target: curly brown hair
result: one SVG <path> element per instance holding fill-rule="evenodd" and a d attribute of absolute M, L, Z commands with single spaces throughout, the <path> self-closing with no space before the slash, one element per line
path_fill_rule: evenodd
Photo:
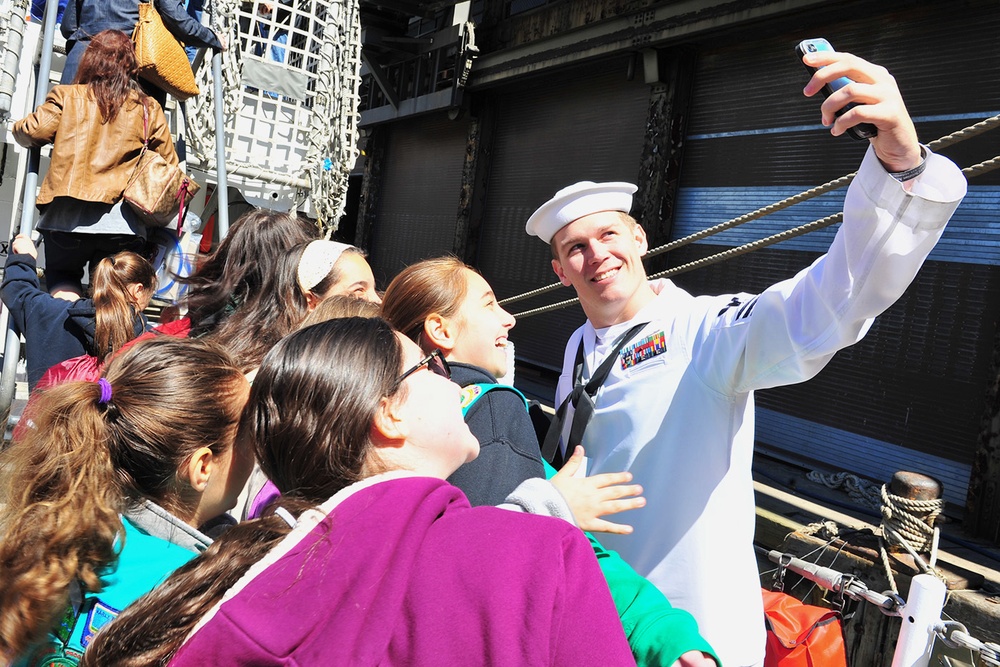
<path fill-rule="evenodd" d="M 103 378 L 111 387 L 111 400 L 102 402 L 102 386 L 96 382 L 71 382 L 45 390 L 32 414 L 32 423 L 0 457 L 0 505 L 6 505 L 0 519 L 0 662 L 18 657 L 43 638 L 68 605 L 70 585 L 76 580 L 89 592 L 101 591 L 101 570 L 116 560 L 115 544 L 123 529 L 119 515 L 131 502 L 147 497 L 182 518 L 197 504 L 179 481 L 178 471 L 201 446 L 220 454 L 232 446 L 247 391 L 246 380 L 223 349 L 207 342 L 164 337 L 141 342 L 109 361 Z"/>

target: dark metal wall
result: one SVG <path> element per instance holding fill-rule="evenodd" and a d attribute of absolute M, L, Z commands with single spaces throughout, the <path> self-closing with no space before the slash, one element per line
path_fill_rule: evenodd
<path fill-rule="evenodd" d="M 555 282 L 548 245 L 524 233 L 524 224 L 532 212 L 558 190 L 580 180 L 635 182 L 643 145 L 650 86 L 643 84 L 641 70 L 634 80 L 629 81 L 630 58 L 616 58 L 598 64 L 556 71 L 530 81 L 496 90 L 489 98 L 498 115 L 479 243 L 477 265 L 502 298 Z M 582 311 L 577 307 L 522 320 L 511 333 L 520 360 L 556 370 L 561 364 L 562 349 L 571 332 L 583 322 Z M 540 301 L 524 301 L 511 308 L 514 312 L 538 305 Z M 562 300 L 574 296 L 569 289 L 560 291 Z M 540 303 L 552 303 L 551 296 Z"/>
<path fill-rule="evenodd" d="M 385 150 L 379 208 L 369 250 L 371 263 L 378 283 L 382 288 L 404 267 L 419 260 L 452 252 L 453 248 L 468 124 L 465 120 L 452 121 L 442 112 L 391 124 L 378 129 L 389 131 Z"/>
<path fill-rule="evenodd" d="M 825 36 L 840 50 L 851 51 L 886 66 L 896 77 L 922 140 L 930 141 L 1000 111 L 1000 56 L 996 47 L 1000 18 L 995 3 L 942 3 L 772 35 L 764 39 L 732 38 L 702 44 L 682 177 L 682 208 L 702 216 L 714 200 L 742 212 L 856 170 L 866 146 L 845 137 L 832 138 L 818 124 L 818 102 L 800 95 L 808 76 L 792 55 L 792 46 L 804 37 Z M 997 251 L 1000 171 L 972 180 L 970 194 L 941 245 L 902 299 L 878 320 L 864 342 L 840 353 L 816 379 L 803 384 L 758 393 L 758 407 L 795 418 L 779 425 L 803 420 L 848 433 L 843 439 L 878 441 L 968 465 L 974 454 L 1000 307 L 1000 256 Z M 727 263 L 678 277 L 675 282 L 695 293 L 716 293 L 742 289 L 754 292 L 807 266 L 822 250 L 823 241 L 814 252 L 790 249 L 786 243 Z M 964 167 L 1000 154 L 1000 134 L 995 131 L 943 152 Z M 755 235 L 749 231 L 721 245 L 714 238 L 669 255 L 673 266 L 722 250 Z M 809 209 L 798 219 L 789 213 L 786 228 L 841 210 L 842 193 Z M 758 439 L 790 447 L 808 437 L 768 431 L 767 425 L 758 428 Z M 677 236 L 728 219 L 724 214 L 716 220 L 675 221 Z M 831 437 L 832 450 L 824 459 L 851 468 Z"/>

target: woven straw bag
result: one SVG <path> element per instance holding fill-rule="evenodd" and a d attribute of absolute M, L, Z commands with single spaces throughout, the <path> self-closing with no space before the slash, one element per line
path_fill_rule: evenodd
<path fill-rule="evenodd" d="M 131 36 L 135 46 L 138 74 L 142 78 L 168 93 L 176 99 L 182 101 L 200 93 L 191 67 L 184 49 L 174 36 L 168 31 L 152 2 L 139 2 L 139 19 Z"/>
<path fill-rule="evenodd" d="M 142 150 L 134 172 L 121 195 L 146 226 L 165 227 L 174 219 L 178 219 L 178 235 L 180 235 L 187 204 L 192 196 L 200 189 L 200 185 L 178 167 L 167 162 L 159 153 L 149 150 L 148 113 L 144 105 L 144 141 Z"/>

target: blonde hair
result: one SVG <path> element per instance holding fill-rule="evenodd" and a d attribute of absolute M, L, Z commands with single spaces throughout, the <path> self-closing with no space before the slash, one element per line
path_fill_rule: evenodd
<path fill-rule="evenodd" d="M 156 283 L 155 271 L 149 262 L 135 253 L 127 250 L 101 260 L 93 272 L 91 290 L 95 311 L 95 340 L 93 354 L 101 364 L 137 335 L 135 328 L 135 320 L 141 309 L 129 289 L 132 284 L 140 284 L 146 291 L 151 293 Z"/>
<path fill-rule="evenodd" d="M 466 271 L 476 271 L 455 257 L 448 256 L 421 261 L 407 267 L 392 280 L 383 297 L 382 316 L 399 331 L 420 345 L 425 319 L 435 313 L 451 318 L 459 310 L 468 290 Z"/>
<path fill-rule="evenodd" d="M 345 295 L 334 295 L 323 300 L 316 307 L 300 324 L 299 329 L 330 320 L 349 317 L 378 317 L 380 313 L 379 305 L 367 300 Z"/>

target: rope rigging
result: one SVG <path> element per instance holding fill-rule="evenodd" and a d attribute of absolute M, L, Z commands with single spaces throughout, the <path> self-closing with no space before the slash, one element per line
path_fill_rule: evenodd
<path fill-rule="evenodd" d="M 645 257 L 652 257 L 684 246 L 712 235 L 725 231 L 815 197 L 848 185 L 857 173 L 856 171 L 782 200 L 650 250 Z M 650 279 L 668 277 L 723 261 L 841 222 L 844 215 L 840 212 L 770 236 L 651 275 Z M 1000 125 L 999 114 L 940 138 L 928 144 L 932 151 L 940 149 L 979 135 Z M 518 319 L 561 309 L 579 303 L 578 297 L 513 314 Z M 549 285 L 501 300 L 500 304 L 504 306 L 551 292 L 563 287 L 560 282 Z M 1000 155 L 961 170 L 967 177 L 973 177 L 1000 168 Z"/>
<path fill-rule="evenodd" d="M 261 12 L 262 2 L 253 2 L 249 8 L 237 0 L 213 0 L 211 27 L 228 41 L 223 72 L 223 103 L 229 172 L 256 181 L 295 187 L 294 208 L 310 203 L 320 228 L 328 239 L 334 232 L 345 207 L 348 178 L 358 156 L 358 113 L 360 78 L 360 13 L 358 0 L 314 0 L 303 5 L 277 2 L 268 12 Z M 191 152 L 206 170 L 215 169 L 214 93 L 210 67 L 199 67 L 196 75 L 202 94 L 189 100 L 186 117 Z M 248 61 L 253 61 L 255 72 L 280 69 L 288 87 L 272 92 L 248 75 Z"/>
<path fill-rule="evenodd" d="M 879 557 L 893 592 L 899 593 L 889 558 L 889 547 L 899 546 L 912 557 L 916 566 L 925 573 L 944 579 L 936 569 L 937 554 L 940 532 L 935 523 L 945 506 L 945 500 L 941 498 L 919 500 L 908 498 L 891 493 L 888 485 L 878 485 L 847 472 L 830 473 L 826 474 L 815 470 L 807 473 L 807 479 L 833 489 L 843 489 L 856 503 L 879 511 L 881 522 L 877 533 L 879 544 Z M 925 561 L 920 553 L 929 553 L 929 558 Z"/>
<path fill-rule="evenodd" d="M 871 603 L 885 616 L 900 617 L 908 610 L 907 602 L 895 592 L 878 593 L 872 590 L 857 575 L 841 573 L 830 566 L 823 566 L 803 560 L 828 547 L 836 538 L 832 539 L 802 557 L 794 557 L 790 554 L 772 550 L 766 553 L 768 559 L 779 566 L 774 570 L 775 590 L 782 590 L 785 586 L 786 572 L 791 572 L 836 595 L 832 603 L 833 607 L 843 609 L 843 599 Z M 1000 644 L 980 640 L 970 634 L 964 624 L 950 620 L 939 620 L 931 630 L 934 638 L 950 648 L 965 648 L 978 654 L 982 665 L 1000 667 Z M 757 551 L 765 552 L 762 548 L 754 546 Z"/>

